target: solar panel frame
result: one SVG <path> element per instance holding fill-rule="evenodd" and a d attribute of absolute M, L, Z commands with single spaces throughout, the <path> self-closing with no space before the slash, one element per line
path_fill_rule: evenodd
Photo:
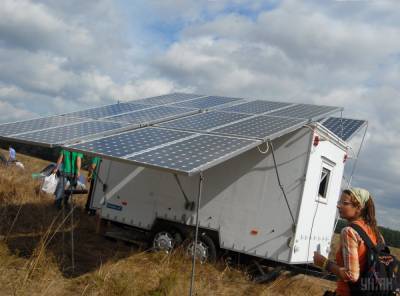
<path fill-rule="evenodd" d="M 92 120 L 69 125 L 46 129 L 37 131 L 18 134 L 13 139 L 23 143 L 37 145 L 47 147 L 55 147 L 67 144 L 76 143 L 98 137 L 110 135 L 110 134 L 120 132 L 139 127 L 139 125 L 132 125 L 106 121 Z M 85 125 L 88 126 L 89 132 L 85 132 Z"/>
<path fill-rule="evenodd" d="M 209 111 L 211 112 L 206 112 L 195 114 L 191 116 L 180 118 L 170 121 L 164 123 L 158 124 L 159 127 L 172 128 L 180 130 L 185 130 L 201 132 L 206 132 L 217 127 L 232 123 L 243 119 L 248 118 L 252 115 L 245 114 L 214 111 Z"/>
<path fill-rule="evenodd" d="M 304 104 L 295 104 L 285 108 L 268 113 L 268 115 L 275 116 L 287 117 L 292 118 L 302 118 L 314 121 L 332 114 L 343 110 L 343 108 L 331 106 L 318 105 Z M 301 112 L 303 112 L 303 114 L 297 114 Z M 309 110 L 313 108 L 315 110 Z"/>
<path fill-rule="evenodd" d="M 127 123 L 144 125 L 155 124 L 163 121 L 170 120 L 189 115 L 198 113 L 199 111 L 196 109 L 178 107 L 166 106 L 153 106 L 147 109 L 127 113 L 105 118 L 107 120 L 118 122 L 127 122 Z M 164 117 L 156 116 L 161 114 Z"/>
<path fill-rule="evenodd" d="M 345 118 L 335 117 L 331 117 L 324 119 L 320 124 L 344 141 L 348 141 L 352 139 L 367 123 L 367 121 L 358 119 Z M 343 132 L 341 126 L 343 123 Z"/>
<path fill-rule="evenodd" d="M 267 140 L 271 140 L 302 127 L 308 121 L 304 119 L 281 117 L 266 115 L 257 115 L 223 127 L 210 130 L 210 133 L 222 135 L 227 135 L 236 137 L 247 138 L 260 139 L 264 141 Z M 281 124 L 280 128 L 275 126 Z"/>

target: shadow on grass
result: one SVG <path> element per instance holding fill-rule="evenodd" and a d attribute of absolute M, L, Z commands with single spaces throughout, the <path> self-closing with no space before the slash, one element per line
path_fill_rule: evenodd
<path fill-rule="evenodd" d="M 96 233 L 96 217 L 87 215 L 82 209 L 83 200 L 77 200 L 78 204 L 74 210 L 74 223 L 72 228 L 71 216 L 67 217 L 62 225 L 63 218 L 62 211 L 56 209 L 51 199 L 44 200 L 43 199 L 35 203 L 27 203 L 20 205 L 12 205 L 0 206 L 0 237 L 2 237 L 12 254 L 29 260 L 45 242 L 46 248 L 44 249 L 46 256 L 53 256 L 64 277 L 76 277 L 95 270 L 108 261 L 115 261 L 128 256 L 138 250 L 137 246 L 109 240 L 102 236 Z M 74 271 L 72 271 L 72 247 L 71 230 L 73 227 L 73 240 L 75 263 Z M 66 209 L 65 216 L 69 215 Z"/>

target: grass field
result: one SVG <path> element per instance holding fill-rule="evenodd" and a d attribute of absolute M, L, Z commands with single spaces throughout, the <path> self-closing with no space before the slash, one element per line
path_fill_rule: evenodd
<path fill-rule="evenodd" d="M 190 282 L 191 261 L 178 250 L 172 255 L 142 251 L 133 245 L 108 240 L 96 233 L 96 218 L 88 216 L 82 211 L 86 196 L 76 196 L 77 207 L 73 226 L 69 222 L 63 225 L 61 214 L 53 206 L 53 197 L 39 192 L 40 184 L 31 178 L 32 172 L 37 172 L 47 164 L 45 161 L 18 154 L 25 167 L 24 171 L 10 167 L 0 167 L 0 295 L 184 295 L 188 294 Z M 267 284 L 254 284 L 244 270 L 238 267 L 231 267 L 220 261 L 213 265 L 207 264 L 197 265 L 195 290 L 197 295 L 322 295 L 324 291 L 336 287 L 333 282 L 301 274 L 295 275 L 284 273 L 275 281 Z M 74 227 L 74 253 L 76 265 L 73 273 L 71 269 L 71 249 L 70 228 Z"/>

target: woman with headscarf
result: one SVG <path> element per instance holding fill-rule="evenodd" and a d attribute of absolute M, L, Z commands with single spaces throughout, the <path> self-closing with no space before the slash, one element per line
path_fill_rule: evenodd
<path fill-rule="evenodd" d="M 317 252 L 314 253 L 314 264 L 336 275 L 338 279 L 336 291 L 327 293 L 324 295 L 330 295 L 351 296 L 351 283 L 356 283 L 361 275 L 367 268 L 367 246 L 355 229 L 350 226 L 347 226 L 342 229 L 340 236 L 340 243 L 336 255 L 336 262 L 331 261 Z M 375 208 L 374 203 L 368 191 L 361 188 L 352 188 L 343 191 L 337 206 L 341 218 L 346 219 L 349 224 L 356 224 L 362 228 L 374 244 L 377 244 L 377 239 L 381 236 L 378 229 L 375 214 Z"/>

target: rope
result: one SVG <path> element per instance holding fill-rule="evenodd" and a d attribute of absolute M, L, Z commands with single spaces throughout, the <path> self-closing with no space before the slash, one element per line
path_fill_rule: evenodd
<path fill-rule="evenodd" d="M 274 166 L 275 166 L 275 170 L 279 186 L 282 192 L 287 206 L 293 223 L 294 226 L 295 224 L 295 220 L 290 207 L 287 197 L 282 184 L 281 183 L 280 179 L 277 165 L 275 157 L 274 148 L 272 142 L 273 141 L 270 141 L 270 145 L 273 158 Z"/>
<path fill-rule="evenodd" d="M 260 146 L 263 144 L 258 145 L 257 147 L 260 153 L 263 154 L 267 154 L 269 150 L 269 146 L 267 141 L 265 142 L 263 143 L 265 143 L 267 147 L 266 146 L 266 150 L 264 150 L 264 151 L 260 149 Z"/>

